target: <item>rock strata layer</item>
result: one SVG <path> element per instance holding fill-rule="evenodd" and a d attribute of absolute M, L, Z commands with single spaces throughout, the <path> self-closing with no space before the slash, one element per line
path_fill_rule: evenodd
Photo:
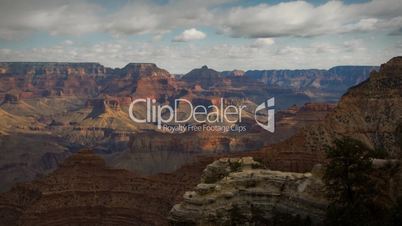
<path fill-rule="evenodd" d="M 47 176 L 29 183 L 24 183 L 14 186 L 10 191 L 0 194 L 0 226 L 23 225 L 156 225 L 167 225 L 166 217 L 172 205 L 179 200 L 176 194 L 181 194 L 195 184 L 195 180 L 198 180 L 200 170 L 196 163 L 191 169 L 185 168 L 174 174 L 162 174 L 151 177 L 144 177 L 126 170 L 108 168 L 102 158 L 86 149 L 66 159 L 59 168 Z M 201 163 L 200 168 L 205 167 L 205 163 Z"/>
<path fill-rule="evenodd" d="M 321 222 L 324 216 L 327 202 L 319 168 L 311 173 L 297 173 L 274 171 L 260 168 L 260 164 L 249 157 L 241 158 L 223 158 L 218 160 L 207 166 L 202 176 L 201 183 L 197 185 L 194 191 L 186 192 L 183 197 L 183 201 L 173 207 L 170 213 L 170 218 L 173 223 L 179 223 L 201 225 L 226 225 L 233 221 L 235 216 L 238 222 L 253 222 L 255 218 L 263 219 L 264 222 L 269 222 L 277 214 L 288 214 L 305 218 L 309 217 L 314 222 Z"/>

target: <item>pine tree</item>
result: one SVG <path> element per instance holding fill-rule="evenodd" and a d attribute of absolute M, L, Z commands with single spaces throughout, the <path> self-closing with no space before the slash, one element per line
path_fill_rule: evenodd
<path fill-rule="evenodd" d="M 356 226 L 361 225 L 376 225 L 377 219 L 373 219 L 378 209 L 374 202 L 375 195 L 377 194 L 375 187 L 374 181 L 371 176 L 373 171 L 371 156 L 371 150 L 361 142 L 350 138 L 343 138 L 335 141 L 333 147 L 327 147 L 326 153 L 329 161 L 324 178 L 327 188 L 328 196 L 331 202 L 328 208 L 326 225 L 352 225 Z"/>

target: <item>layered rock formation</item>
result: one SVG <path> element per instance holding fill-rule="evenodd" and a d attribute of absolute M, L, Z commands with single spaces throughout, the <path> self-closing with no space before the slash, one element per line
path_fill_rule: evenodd
<path fill-rule="evenodd" d="M 54 95 L 83 95 L 85 96 L 96 95 L 98 92 L 96 77 L 110 73 L 110 69 L 105 68 L 101 65 L 96 63 L 0 63 L 0 67 L 4 68 L 0 76 L 0 93 L 14 93 L 20 97 L 27 98 L 38 97 L 42 97 Z"/>
<path fill-rule="evenodd" d="M 382 65 L 379 72 L 373 72 L 368 80 L 350 89 L 341 99 L 336 109 L 327 118 L 322 125 L 318 125 L 316 130 L 313 128 L 306 132 L 311 138 L 309 140 L 311 149 L 320 149 L 320 146 L 330 143 L 335 137 L 344 136 L 350 136 L 360 140 L 373 149 L 383 149 L 395 157 L 402 155 L 401 148 L 397 142 L 397 129 L 402 123 L 402 57 L 396 57 Z M 325 142 L 320 143 L 310 141 L 314 137 Z"/>
<path fill-rule="evenodd" d="M 197 185 L 194 191 L 186 192 L 183 197 L 183 201 L 172 208 L 169 217 L 173 223 L 181 223 L 190 225 L 224 225 L 248 223 L 261 224 L 268 224 L 273 221 L 274 217 L 279 214 L 287 214 L 290 216 L 299 216 L 302 218 L 310 218 L 314 223 L 321 222 L 325 215 L 325 211 L 327 204 L 323 185 L 318 167 L 314 174 L 308 173 L 303 174 L 275 171 L 264 169 L 260 169 L 259 163 L 254 161 L 251 157 L 245 157 L 241 158 L 225 158 L 218 160 L 207 166 L 202 177 L 201 183 Z"/>
<path fill-rule="evenodd" d="M 223 91 L 232 87 L 245 86 L 250 88 L 246 91 L 252 91 L 254 86 L 258 86 L 262 89 L 269 89 L 271 95 L 277 94 L 274 89 L 288 89 L 286 91 L 305 95 L 305 99 L 333 101 L 338 99 L 341 94 L 348 88 L 361 82 L 367 78 L 369 72 L 377 67 L 340 66 L 327 70 L 287 70 L 243 71 L 237 70 L 230 72 L 218 72 L 205 66 L 199 69 L 195 69 L 178 79 L 165 70 L 159 68 L 153 63 L 131 63 L 120 69 L 107 68 L 97 63 L 0 63 L 0 98 L 9 93 L 24 98 L 28 98 L 58 95 L 74 95 L 95 96 L 101 93 L 116 96 L 125 96 L 135 94 L 142 97 L 154 97 L 159 98 L 163 95 L 171 95 L 177 91 L 178 86 L 182 88 L 188 85 L 198 85 L 203 89 L 208 90 L 214 87 L 223 87 Z M 180 84 L 179 79 L 188 84 Z M 292 104 L 301 104 L 293 100 Z"/>
<path fill-rule="evenodd" d="M 161 95 L 169 93 L 171 95 L 174 90 L 175 81 L 167 70 L 161 69 L 154 64 L 150 63 L 131 63 L 120 69 L 115 69 L 113 76 L 110 76 L 98 81 L 102 87 L 102 93 L 114 96 L 122 96 L 135 95 L 139 97 L 149 97 L 158 99 Z"/>
<path fill-rule="evenodd" d="M 326 188 L 322 179 L 325 169 L 319 164 L 315 166 L 311 172 L 305 173 L 300 173 L 277 171 L 263 168 L 259 162 L 254 161 L 252 157 L 220 158 L 208 165 L 203 172 L 200 183 L 191 191 L 184 192 L 182 201 L 171 209 L 169 219 L 173 225 L 274 225 L 322 225 L 329 202 L 326 195 Z M 395 160 L 373 160 L 373 165 L 376 171 L 372 178 L 378 181 L 382 189 L 376 201 L 385 206 L 393 205 L 402 194 L 402 169 L 399 162 Z"/>
<path fill-rule="evenodd" d="M 192 187 L 200 177 L 200 173 L 210 159 L 206 159 L 191 166 L 191 168 L 186 167 L 174 174 L 162 174 L 151 177 L 143 177 L 125 170 L 106 168 L 104 160 L 88 150 L 83 150 L 64 161 L 60 168 L 44 178 L 29 183 L 19 184 L 8 192 L 0 194 L 0 225 L 127 225 L 167 225 L 167 215 L 172 205 L 181 199 L 177 195 Z"/>

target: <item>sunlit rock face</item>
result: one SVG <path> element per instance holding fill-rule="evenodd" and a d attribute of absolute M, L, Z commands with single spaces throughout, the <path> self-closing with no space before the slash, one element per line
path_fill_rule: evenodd
<path fill-rule="evenodd" d="M 106 68 L 97 63 L 22 63 L 0 63 L 0 67 L 3 68 L 0 78 L 0 92 L 9 93 L 19 96 L 23 98 L 43 97 L 55 95 L 55 96 L 68 95 L 81 95 L 85 96 L 96 95 L 99 91 L 97 85 L 96 78 L 106 76 L 104 75 L 111 73 L 111 69 Z"/>

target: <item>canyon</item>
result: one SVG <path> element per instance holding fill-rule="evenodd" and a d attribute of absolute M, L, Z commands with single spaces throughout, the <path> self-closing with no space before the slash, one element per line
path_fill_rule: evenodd
<path fill-rule="evenodd" d="M 191 161 L 199 154 L 211 154 L 249 151 L 258 149 L 266 145 L 279 142 L 289 137 L 306 124 L 314 123 L 323 119 L 324 115 L 332 110 L 333 103 L 315 103 L 304 105 L 311 100 L 299 87 L 282 86 L 277 84 L 265 83 L 260 79 L 235 73 L 233 77 L 206 67 L 195 69 L 179 78 L 151 63 L 131 63 L 122 68 L 109 68 L 96 63 L 63 63 L 5 62 L 0 64 L 0 125 L 0 150 L 3 157 L 0 161 L 1 186 L 0 190 L 7 190 L 17 182 L 28 181 L 47 174 L 53 170 L 67 157 L 83 148 L 89 147 L 104 158 L 108 165 L 136 171 L 147 174 L 172 171 Z M 189 132 L 176 136 L 162 131 L 153 123 L 134 123 L 129 116 L 129 106 L 132 101 L 141 98 L 155 99 L 157 105 L 174 105 L 174 99 L 185 99 L 195 105 L 207 106 L 212 105 L 245 105 L 248 109 L 242 111 L 241 123 L 221 123 L 221 126 L 236 126 L 247 129 L 247 132 Z M 275 95 L 277 106 L 277 133 L 272 134 L 255 125 L 253 109 L 267 98 Z M 183 118 L 191 110 L 184 104 L 180 104 L 174 113 Z M 140 118 L 146 116 L 145 106 L 139 105 L 132 112 Z M 284 80 L 303 79 L 305 73 L 301 73 L 293 78 L 283 77 Z M 364 72 L 374 67 L 357 67 L 356 70 Z M 192 124 L 199 125 L 195 120 L 190 120 Z M 221 103 L 221 98 L 228 102 Z M 333 79 L 338 80 L 339 74 Z"/>
<path fill-rule="evenodd" d="M 123 91 L 122 86 L 134 81 L 127 78 L 128 68 L 119 79 L 123 81 L 108 89 L 109 94 L 104 99 L 57 96 L 38 97 L 27 98 L 19 95 L 4 95 L 0 113 L 7 120 L 2 131 L 2 159 L 2 173 L 10 172 L 9 177 L 2 177 L 2 184 L 7 182 L 12 188 L 0 195 L 0 216 L 2 225 L 34 225 L 38 224 L 59 225 L 83 224 L 126 225 L 152 225 L 185 224 L 200 225 L 232 222 L 234 216 L 241 216 L 240 222 L 244 220 L 253 222 L 257 219 L 270 221 L 275 214 L 297 215 L 318 223 L 322 220 L 327 200 L 323 196 L 322 169 L 326 162 L 324 150 L 337 137 L 348 136 L 360 140 L 373 149 L 385 149 L 389 159 L 400 159 L 402 144 L 401 120 L 402 94 L 402 57 L 395 57 L 373 72 L 368 79 L 350 88 L 341 98 L 338 104 L 312 103 L 288 107 L 276 112 L 278 131 L 274 134 L 265 132 L 246 117 L 243 122 L 248 126 L 248 134 L 203 133 L 181 134 L 180 138 L 172 134 L 157 133 L 154 125 L 132 125 L 125 110 L 130 102 L 130 95 L 137 95 L 136 91 Z M 167 104 L 176 91 L 191 99 L 206 104 L 217 101 L 209 95 L 220 89 L 222 93 L 235 93 L 230 85 L 226 91 L 217 83 L 207 90 L 197 82 L 193 84 L 166 76 L 165 71 L 158 71 L 146 78 L 155 80 L 167 89 L 150 92 L 151 97 Z M 151 175 L 139 174 L 137 168 L 140 163 L 149 166 L 156 159 L 177 167 L 162 166 Z M 402 174 L 398 171 L 390 182 L 390 200 L 401 195 Z M 205 74 L 207 85 L 216 73 Z M 250 105 L 258 103 L 251 92 L 249 101 Z M 112 91 L 122 93 L 127 99 L 111 95 Z M 30 182 L 18 183 L 24 178 L 38 178 Z M 116 147 L 125 147 L 118 151 L 109 152 Z M 81 149 L 87 144 L 93 151 Z M 52 99 L 61 97 L 65 100 L 59 102 Z M 235 76 L 240 78 L 244 76 L 236 71 Z M 28 144 L 36 150 L 23 148 Z M 177 158 L 173 153 L 186 154 Z M 148 71 L 137 65 L 139 71 Z M 192 152 L 205 154 L 191 156 Z M 14 151 L 13 155 L 7 154 L 10 150 Z M 63 108 L 72 110 L 64 113 Z M 26 120 L 21 127 L 20 120 Z M 137 94 L 144 98 L 142 91 Z M 42 116 L 38 118 L 38 108 Z M 221 75 L 225 79 L 230 75 Z M 116 139 L 112 143 L 107 139 Z"/>

